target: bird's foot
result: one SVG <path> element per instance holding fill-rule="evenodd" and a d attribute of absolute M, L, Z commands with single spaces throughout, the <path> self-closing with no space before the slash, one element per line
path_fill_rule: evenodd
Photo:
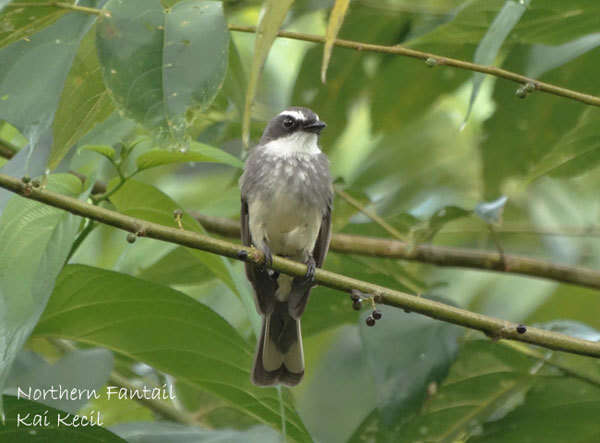
<path fill-rule="evenodd" d="M 306 267 L 307 265 L 307 270 L 304 276 L 295 278 L 294 281 L 299 284 L 305 287 L 312 286 L 314 285 L 315 276 L 316 272 L 316 263 L 314 257 L 310 256 L 307 261 L 305 261 Z"/>
<path fill-rule="evenodd" d="M 272 253 L 270 249 L 267 245 L 264 245 L 264 247 L 260 249 L 264 256 L 264 260 L 261 264 L 260 266 L 262 270 L 267 270 L 267 268 L 271 268 L 273 262 Z"/>

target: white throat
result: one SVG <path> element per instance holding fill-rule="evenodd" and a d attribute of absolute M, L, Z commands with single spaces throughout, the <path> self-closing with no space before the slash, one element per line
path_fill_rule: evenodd
<path fill-rule="evenodd" d="M 301 131 L 289 135 L 269 142 L 265 145 L 265 149 L 269 154 L 281 156 L 289 156 L 295 154 L 304 154 L 315 155 L 321 152 L 318 146 L 318 139 L 317 134 Z"/>

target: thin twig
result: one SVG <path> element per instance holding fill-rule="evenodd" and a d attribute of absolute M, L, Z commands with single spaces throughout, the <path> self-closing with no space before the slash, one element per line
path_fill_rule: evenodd
<path fill-rule="evenodd" d="M 397 45 L 393 46 L 380 45 L 340 39 L 336 39 L 333 45 L 359 51 L 363 51 L 392 54 L 420 59 L 433 63 L 437 66 L 448 66 L 460 69 L 483 73 L 518 83 L 522 85 L 531 84 L 536 90 L 567 98 L 595 106 L 600 106 L 600 97 L 587 94 L 539 81 L 535 79 L 497 67 L 483 65 L 430 53 L 420 51 Z M 284 31 L 279 31 L 278 36 L 293 39 L 318 43 L 324 43 L 326 37 L 303 33 Z M 256 32 L 256 27 L 229 24 L 229 29 L 233 31 L 252 33 Z"/>
<path fill-rule="evenodd" d="M 404 240 L 404 237 L 401 233 L 388 223 L 375 212 L 367 208 L 363 205 L 357 200 L 347 193 L 341 189 L 335 186 L 335 192 L 342 198 L 352 206 L 364 214 L 395 238 L 399 240 Z"/>
<path fill-rule="evenodd" d="M 354 289 L 373 296 L 375 302 L 422 314 L 426 316 L 480 331 L 495 339 L 508 339 L 520 341 L 551 349 L 600 358 L 600 343 L 568 336 L 564 334 L 532 327 L 528 328 L 525 334 L 516 330 L 521 326 L 515 323 L 465 310 L 446 304 L 402 292 L 321 269 L 317 269 L 314 282 L 349 294 Z M 0 186 L 23 197 L 37 201 L 132 233 L 139 232 L 140 227 L 144 226 L 144 236 L 205 251 L 258 265 L 264 265 L 265 255 L 256 249 L 239 245 L 196 233 L 153 223 L 126 215 L 41 188 L 34 188 L 18 179 L 0 173 Z M 306 265 L 274 255 L 271 268 L 276 271 L 298 277 L 304 276 L 307 271 Z"/>
<path fill-rule="evenodd" d="M 600 272 L 588 268 L 568 266 L 511 254 L 504 254 L 504 261 L 499 253 L 462 248 L 456 248 L 428 245 L 411 245 L 406 242 L 389 239 L 337 233 L 332 236 L 330 250 L 340 253 L 352 254 L 375 257 L 409 260 L 445 267 L 460 267 L 512 273 L 541 278 L 593 288 L 600 289 Z M 240 237 L 240 227 L 238 222 L 224 218 L 208 216 L 195 212 L 191 213 L 208 231 L 228 237 Z"/>

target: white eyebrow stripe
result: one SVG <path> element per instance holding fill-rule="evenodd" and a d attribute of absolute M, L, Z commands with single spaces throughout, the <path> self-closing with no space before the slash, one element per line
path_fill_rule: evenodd
<path fill-rule="evenodd" d="M 306 119 L 303 113 L 299 111 L 291 111 L 287 110 L 289 111 L 284 111 L 279 114 L 281 116 L 288 116 L 296 119 L 297 120 L 302 120 L 302 121 L 306 120 Z"/>

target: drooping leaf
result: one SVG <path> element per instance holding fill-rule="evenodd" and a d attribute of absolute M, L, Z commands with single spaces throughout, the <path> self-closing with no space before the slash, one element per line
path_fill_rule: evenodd
<path fill-rule="evenodd" d="M 80 224 L 80 218 L 69 213 L 34 201 L 15 196 L 8 203 L 0 219 L 0 242 L 2 249 L 0 256 L 0 330 L 0 392 L 2 392 L 10 368 L 17 354 L 35 325 L 45 306 L 54 286 L 55 281 L 69 252 Z M 69 175 L 54 175 L 49 177 L 48 188 L 61 193 L 77 197 L 82 191 L 82 183 L 77 177 Z"/>
<path fill-rule="evenodd" d="M 64 15 L 68 10 L 51 6 L 44 0 L 36 0 L 25 6 L 16 7 L 14 6 L 7 6 L 0 12 L 0 48 L 22 39 L 26 40 L 36 33 L 53 23 Z M 40 3 L 40 5 L 33 4 Z"/>
<path fill-rule="evenodd" d="M 70 339 L 108 348 L 145 363 L 177 378 L 195 385 L 229 401 L 236 408 L 276 428 L 281 424 L 276 390 L 256 388 L 250 381 L 250 371 L 254 346 L 246 343 L 232 327 L 210 309 L 178 291 L 119 273 L 81 265 L 68 265 L 62 272 L 47 308 L 35 331 L 36 336 L 52 336 Z M 309 441 L 307 432 L 291 405 L 286 401 L 286 423 L 288 434 L 299 441 Z"/>
<path fill-rule="evenodd" d="M 0 438 L 4 441 L 29 443 L 30 442 L 59 443 L 70 442 L 93 443 L 103 442 L 110 443 L 125 443 L 126 441 L 104 428 L 98 425 L 98 414 L 92 414 L 86 417 L 88 425 L 83 427 L 84 422 L 81 418 L 75 419 L 76 415 L 32 401 L 11 396 L 5 396 L 6 412 L 6 425 L 0 424 Z M 48 422 L 47 426 L 43 424 L 44 417 Z M 37 418 L 38 422 L 33 421 Z"/>
<path fill-rule="evenodd" d="M 321 70 L 321 79 L 324 84 L 326 81 L 326 75 L 333 48 L 334 42 L 341 27 L 350 2 L 350 0 L 336 0 L 335 4 L 330 14 L 328 25 L 327 27 L 325 43 L 323 51 L 323 58 Z"/>
<path fill-rule="evenodd" d="M 507 0 L 498 14 L 494 19 L 485 35 L 477 47 L 474 57 L 474 63 L 482 65 L 491 65 L 496 58 L 503 43 L 516 25 L 529 6 L 530 0 L 523 0 L 519 1 Z M 478 95 L 481 85 L 485 77 L 484 73 L 474 73 L 473 78 L 473 88 L 469 101 L 469 105 L 465 119 L 465 123 L 468 119 L 472 108 Z"/>
<path fill-rule="evenodd" d="M 186 129 L 185 112 L 192 107 L 205 108 L 209 106 L 221 86 L 225 75 L 229 35 L 226 26 L 221 3 L 192 0 L 179 2 L 168 11 L 164 10 L 159 0 L 133 0 L 125 2 L 110 0 L 105 7 L 111 14 L 111 18 L 103 20 L 98 26 L 97 43 L 100 62 L 104 75 L 104 80 L 117 104 L 127 115 L 145 126 L 167 133 L 174 140 L 180 142 Z"/>
<path fill-rule="evenodd" d="M 551 70 L 559 67 L 595 48 L 600 45 L 600 33 L 593 33 L 558 46 L 540 45 L 533 45 L 530 50 L 525 75 L 529 77 L 536 78 Z"/>
<path fill-rule="evenodd" d="M 248 145 L 250 132 L 251 109 L 256 92 L 261 73 L 271 47 L 284 20 L 294 0 L 266 0 L 263 7 L 260 21 L 257 28 L 254 47 L 254 55 L 246 95 L 242 127 L 242 138 L 245 144 Z"/>
<path fill-rule="evenodd" d="M 71 69 L 65 83 L 53 124 L 53 142 L 47 168 L 55 169 L 62 159 L 81 138 L 99 123 L 107 119 L 113 111 L 114 107 L 108 91 L 105 87 L 95 45 L 95 30 L 93 27 L 82 40 Z"/>
<path fill-rule="evenodd" d="M 189 149 L 182 152 L 177 150 L 172 150 L 156 149 L 146 152 L 138 157 L 136 161 L 138 169 L 142 170 L 158 166 L 177 163 L 202 162 L 220 163 L 232 166 L 238 168 L 243 168 L 243 162 L 221 149 L 197 142 L 192 142 Z"/>

